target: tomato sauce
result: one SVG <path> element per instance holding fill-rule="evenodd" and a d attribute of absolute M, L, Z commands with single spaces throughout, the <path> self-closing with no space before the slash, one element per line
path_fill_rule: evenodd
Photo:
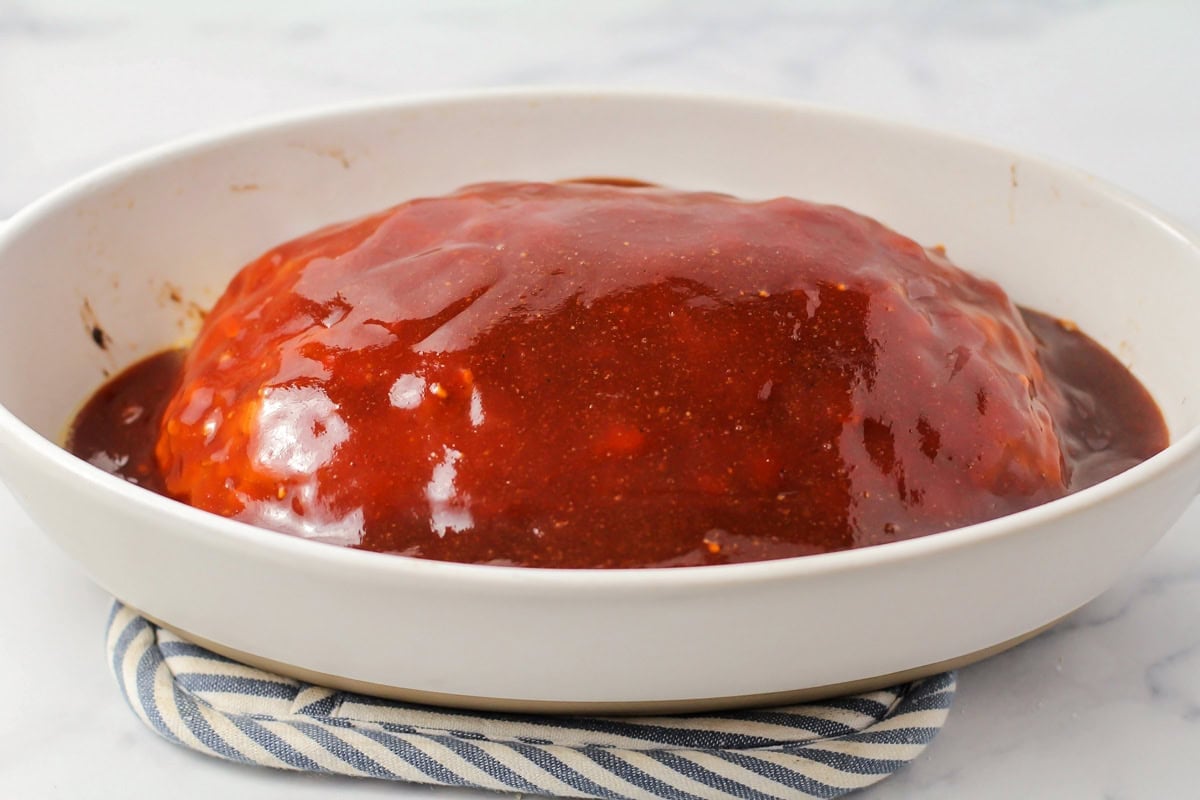
<path fill-rule="evenodd" d="M 346 546 L 448 561 L 540 567 L 603 568 L 709 565 L 822 553 L 926 535 L 1019 511 L 1106 479 L 1166 447 L 1166 425 L 1148 393 L 1115 358 L 1073 326 L 1013 305 L 999 287 L 954 267 L 944 256 L 851 211 L 784 198 L 760 202 L 625 183 L 487 183 L 327 228 L 275 248 L 242 269 L 212 311 L 194 345 L 138 363 L 97 392 L 75 421 L 68 446 L 74 453 L 148 488 L 207 510 L 272 529 Z"/>

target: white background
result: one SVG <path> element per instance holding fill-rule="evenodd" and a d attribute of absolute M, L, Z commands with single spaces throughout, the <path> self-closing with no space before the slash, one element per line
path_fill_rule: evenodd
<path fill-rule="evenodd" d="M 1200 100 L 1200 3 L 1087 0 L 1035 2 L 629 2 L 280 2 L 25 2 L 0 0 L 0 219 L 82 171 L 166 139 L 275 112 L 366 97 L 497 85 L 570 84 L 680 88 L 793 98 L 953 130 L 1073 164 L 1129 189 L 1193 229 L 1200 229 Z M 1195 505 L 1164 541 L 1116 587 L 1047 635 L 960 674 L 960 693 L 943 734 L 918 762 L 862 797 L 997 798 L 1013 797 L 1122 798 L 1194 796 L 1200 744 L 1200 506 Z M 241 797 L 297 800 L 316 796 L 482 798 L 489 795 L 278 773 L 218 762 L 165 743 L 140 725 L 119 696 L 102 657 L 102 631 L 110 600 L 41 536 L 0 487 L 0 734 L 0 797 Z M 1197 369 L 1194 357 L 1181 353 L 1180 369 Z"/>

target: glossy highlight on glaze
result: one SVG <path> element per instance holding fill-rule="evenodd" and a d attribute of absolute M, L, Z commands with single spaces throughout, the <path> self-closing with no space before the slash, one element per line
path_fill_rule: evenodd
<path fill-rule="evenodd" d="M 762 202 L 634 185 L 497 183 L 412 202 L 284 244 L 244 268 L 230 285 L 187 355 L 147 455 L 164 493 L 210 511 L 320 541 L 441 560 L 546 567 L 684 566 L 779 558 L 876 544 L 954 528 L 1046 502 L 1118 471 L 1165 446 L 1166 432 L 1149 396 L 1123 368 L 1087 338 L 1035 313 L 1023 317 L 996 285 L 967 274 L 934 252 L 852 211 L 783 198 Z M 1043 357 L 1064 336 L 1090 359 L 1082 370 Z M 1123 380 L 1125 406 L 1106 416 L 1102 389 L 1111 380 Z M 1118 419 L 1132 410 L 1148 423 L 1127 436 Z"/>

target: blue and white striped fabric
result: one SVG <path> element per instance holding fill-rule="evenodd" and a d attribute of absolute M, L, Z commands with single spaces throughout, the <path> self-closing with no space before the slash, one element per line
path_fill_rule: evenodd
<path fill-rule="evenodd" d="M 871 693 L 800 705 L 711 714 L 649 717 L 565 717 L 473 712 L 396 702 L 310 685 L 231 661 L 161 629 L 117 602 L 111 615 L 107 639 L 109 658 L 117 682 L 136 714 L 163 738 L 227 760 L 287 769 L 564 797 L 693 800 L 697 798 L 833 798 L 875 783 L 890 775 L 921 753 L 944 723 L 956 688 L 953 672 Z"/>

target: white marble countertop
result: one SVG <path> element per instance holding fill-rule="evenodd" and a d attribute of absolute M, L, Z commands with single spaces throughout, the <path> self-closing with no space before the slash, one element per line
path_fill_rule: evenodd
<path fill-rule="evenodd" d="M 81 171 L 166 139 L 264 114 L 371 96 L 499 85 L 559 83 L 680 88 L 795 98 L 967 133 L 1074 164 L 1131 190 L 1192 228 L 1200 228 L 1200 162 L 1195 149 L 1200 123 L 1194 85 L 1200 76 L 1200 4 L 1090 0 L 953 2 L 631 2 L 560 4 L 545 2 L 239 2 L 224 0 L 178 5 L 134 0 L 90 3 L 83 0 L 0 0 L 0 219 Z M 1046 635 L 961 673 L 959 696 L 943 734 L 918 762 L 862 797 L 997 798 L 1122 798 L 1194 796 L 1200 740 L 1200 504 L 1195 504 L 1158 547 L 1107 593 Z M 0 683 L 8 692 L 0 724 L 0 796 L 21 798 L 80 797 L 271 798 L 413 796 L 481 798 L 483 794 L 278 773 L 221 763 L 168 744 L 140 725 L 121 700 L 104 663 L 101 633 L 110 600 L 44 538 L 0 487 Z"/>

